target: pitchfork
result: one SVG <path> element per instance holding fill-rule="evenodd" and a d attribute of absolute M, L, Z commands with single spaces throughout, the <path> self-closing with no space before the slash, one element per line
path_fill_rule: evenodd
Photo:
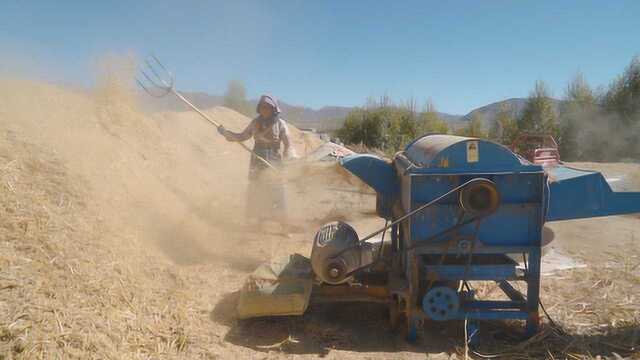
<path fill-rule="evenodd" d="M 136 77 L 137 83 L 141 86 L 143 90 L 151 96 L 159 98 L 171 93 L 179 99 L 200 115 L 204 119 L 213 125 L 217 128 L 223 127 L 221 124 L 212 119 L 184 97 L 182 94 L 175 89 L 175 80 L 172 74 L 153 54 L 145 60 L 146 69 L 141 68 L 140 71 L 144 79 Z M 241 142 L 238 142 L 243 148 L 265 164 L 270 168 L 276 170 L 276 168 L 268 161 L 251 150 L 248 146 Z"/>

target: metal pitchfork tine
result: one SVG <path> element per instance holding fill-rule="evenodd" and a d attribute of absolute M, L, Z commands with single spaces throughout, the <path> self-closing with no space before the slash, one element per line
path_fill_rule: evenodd
<path fill-rule="evenodd" d="M 172 74 L 153 54 L 145 60 L 147 72 L 142 68 L 138 70 L 142 74 L 143 80 L 139 77 L 136 77 L 136 81 L 141 88 L 150 96 L 158 98 L 163 97 L 170 93 L 174 94 L 179 99 L 200 115 L 202 118 L 218 128 L 222 126 L 221 124 L 212 119 L 184 97 L 182 94 L 175 89 L 175 80 Z M 237 143 L 259 160 L 272 169 L 277 170 L 269 161 L 257 154 L 241 141 Z"/>
<path fill-rule="evenodd" d="M 174 77 L 154 55 L 152 55 L 145 60 L 146 68 L 154 75 L 152 76 L 148 75 L 142 68 L 140 72 L 147 81 L 155 89 L 160 90 L 160 92 L 155 92 L 151 90 L 149 86 L 145 86 L 145 83 L 137 77 L 135 78 L 140 87 L 152 97 L 163 97 L 174 90 Z M 163 78 L 156 70 L 155 66 L 159 66 L 168 79 Z M 149 60 L 151 57 L 157 65 L 154 66 Z"/>

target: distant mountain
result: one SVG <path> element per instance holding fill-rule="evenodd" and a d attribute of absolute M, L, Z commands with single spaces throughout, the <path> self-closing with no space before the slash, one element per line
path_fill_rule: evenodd
<path fill-rule="evenodd" d="M 322 131 L 328 131 L 337 129 L 342 126 L 346 117 L 356 107 L 326 106 L 316 110 L 308 107 L 292 105 L 280 100 L 280 105 L 285 119 L 300 128 L 312 128 Z M 150 97 L 145 93 L 140 93 L 139 98 L 139 103 L 143 109 L 150 112 L 163 111 L 185 111 L 189 110 L 188 106 L 174 96 L 169 95 L 159 98 Z M 222 105 L 224 101 L 223 96 L 210 95 L 202 92 L 181 92 L 185 97 L 197 107 L 204 109 Z M 449 123 L 458 122 L 462 119 L 462 116 L 443 113 L 438 113 L 441 118 Z M 250 102 L 255 106 L 257 100 L 255 99 Z"/>
<path fill-rule="evenodd" d="M 353 107 L 328 106 L 316 110 L 306 107 L 292 105 L 280 100 L 280 106 L 282 110 L 284 118 L 299 127 L 314 128 L 322 130 L 332 130 L 341 127 L 345 117 L 349 112 L 353 110 Z M 139 98 L 139 102 L 144 110 L 149 112 L 166 111 L 186 111 L 190 108 L 176 97 L 169 95 L 159 98 L 150 97 L 145 93 L 140 93 Z M 204 109 L 213 107 L 223 105 L 224 101 L 223 96 L 210 95 L 202 92 L 182 92 L 182 95 L 199 108 Z M 257 102 L 257 98 L 250 101 L 253 107 Z"/>
<path fill-rule="evenodd" d="M 280 105 L 285 119 L 300 128 L 314 128 L 318 130 L 334 130 L 341 127 L 348 113 L 355 109 L 352 107 L 326 106 L 316 110 L 307 107 L 291 105 L 281 101 Z"/>
<path fill-rule="evenodd" d="M 288 121 L 300 128 L 312 128 L 322 131 L 328 131 L 340 128 L 343 124 L 346 117 L 355 107 L 326 106 L 316 110 L 308 107 L 292 105 L 282 101 L 280 103 L 284 118 Z M 513 110 L 515 117 L 519 117 L 524 109 L 527 99 L 523 98 L 511 98 L 474 109 L 464 116 L 438 112 L 438 116 L 455 129 L 466 126 L 475 114 L 480 114 L 483 120 L 483 126 L 487 131 L 495 123 L 497 115 L 503 105 Z M 145 111 L 183 111 L 190 110 L 187 106 L 174 96 L 167 96 L 160 98 L 153 98 L 142 92 L 139 101 Z M 197 107 L 205 109 L 223 104 L 223 97 L 199 92 L 183 92 L 182 94 Z M 562 101 L 551 98 L 557 113 Z M 255 106 L 257 99 L 250 102 Z"/>
<path fill-rule="evenodd" d="M 450 123 L 449 124 L 458 122 L 462 120 L 464 116 L 460 115 L 456 115 L 447 113 L 437 112 L 439 118 L 448 123 Z"/>
<path fill-rule="evenodd" d="M 526 105 L 527 99 L 523 98 L 512 98 L 487 105 L 473 110 L 460 119 L 466 123 L 472 120 L 475 115 L 479 114 L 483 121 L 483 126 L 485 130 L 490 129 L 496 121 L 497 116 L 500 110 L 505 107 L 511 110 L 516 118 L 521 116 Z M 551 98 L 550 100 L 553 102 L 554 110 L 558 113 L 562 102 L 563 101 Z"/>

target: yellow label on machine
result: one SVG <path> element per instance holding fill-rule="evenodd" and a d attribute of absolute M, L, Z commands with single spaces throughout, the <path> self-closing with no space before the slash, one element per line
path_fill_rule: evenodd
<path fill-rule="evenodd" d="M 466 143 L 467 149 L 467 162 L 470 163 L 478 162 L 479 160 L 479 142 L 477 141 L 469 141 Z"/>

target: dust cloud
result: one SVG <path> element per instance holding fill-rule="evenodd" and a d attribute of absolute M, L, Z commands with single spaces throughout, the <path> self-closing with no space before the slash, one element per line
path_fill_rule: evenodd
<path fill-rule="evenodd" d="M 33 80 L 0 79 L 0 95 L 3 99 L 0 115 L 1 126 L 28 142 L 50 150 L 64 163 L 72 175 L 70 179 L 87 184 L 89 209 L 101 223 L 128 239 L 127 251 L 149 252 L 158 251 L 172 263 L 179 265 L 192 265 L 223 261 L 247 271 L 261 259 L 273 256 L 281 249 L 278 238 L 285 231 L 300 244 L 296 251 L 307 251 L 311 242 L 309 238 L 321 223 L 333 219 L 350 219 L 358 217 L 363 207 L 373 208 L 375 199 L 371 192 L 332 165 L 317 165 L 306 163 L 291 164 L 279 175 L 287 190 L 288 222 L 284 230 L 276 225 L 256 228 L 249 225 L 246 218 L 247 198 L 249 155 L 236 144 L 226 142 L 211 125 L 201 119 L 193 112 L 165 112 L 149 114 L 138 110 L 139 91 L 133 81 L 137 64 L 134 56 L 109 56 L 100 62 L 96 87 L 89 91 L 71 91 L 61 87 Z M 243 129 L 251 119 L 228 109 L 218 107 L 205 110 L 208 115 L 236 131 Z M 299 155 L 311 152 L 320 144 L 320 140 L 292 128 L 293 145 Z M 238 252 L 241 246 L 251 247 L 254 251 Z M 343 184 L 354 189 L 345 192 Z M 326 196 L 330 192 L 337 193 L 330 199 Z"/>
<path fill-rule="evenodd" d="M 634 162 L 640 154 L 640 119 L 623 120 L 615 113 L 605 112 L 600 109 L 592 109 L 588 107 L 571 111 L 564 115 L 572 120 L 576 127 L 575 132 L 575 157 L 582 159 L 589 159 L 593 161 L 611 161 Z"/>
<path fill-rule="evenodd" d="M 96 86 L 89 90 L 73 90 L 17 75 L 0 79 L 0 199 L 0 233 L 5 241 L 0 242 L 0 334 L 11 340 L 0 343 L 0 353 L 38 352 L 62 358 L 83 358 L 91 354 L 110 359 L 131 356 L 193 358 L 218 356 L 240 358 L 251 357 L 252 350 L 223 340 L 236 324 L 233 307 L 221 307 L 242 287 L 247 276 L 263 262 L 294 253 L 309 254 L 313 237 L 321 223 L 337 219 L 360 221 L 373 218 L 364 212 L 375 209 L 375 195 L 334 163 L 312 163 L 302 159 L 288 164 L 276 176 L 285 185 L 289 218 L 285 225 L 271 223 L 258 227 L 247 224 L 246 211 L 253 201 L 247 201 L 249 153 L 223 138 L 194 112 L 161 112 L 149 114 L 139 110 L 139 94 L 131 78 L 136 59 L 114 57 L 102 62 Z M 234 132 L 242 130 L 251 120 L 229 108 L 217 107 L 202 110 Z M 291 127 L 293 145 L 299 155 L 311 154 L 321 143 L 317 138 Z M 378 218 L 370 226 L 380 227 Z"/>

